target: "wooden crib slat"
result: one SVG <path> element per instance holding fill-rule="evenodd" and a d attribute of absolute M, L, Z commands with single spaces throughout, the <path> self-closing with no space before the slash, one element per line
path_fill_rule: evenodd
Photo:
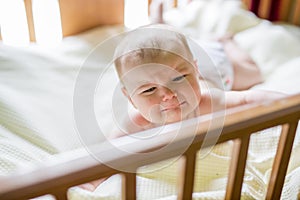
<path fill-rule="evenodd" d="M 290 0 L 282 0 L 280 1 L 279 16 L 279 20 L 282 21 L 288 21 L 289 19 L 289 15 L 291 14 L 290 10 L 291 12 L 292 1 Z"/>
<path fill-rule="evenodd" d="M 67 196 L 67 189 L 62 189 L 58 190 L 53 194 L 57 200 L 67 200 L 68 199 Z"/>
<path fill-rule="evenodd" d="M 148 15 L 149 17 L 151 13 L 150 10 L 151 12 L 150 8 L 152 1 L 153 0 L 148 0 Z"/>
<path fill-rule="evenodd" d="M 175 8 L 179 7 L 178 6 L 178 0 L 173 0 L 173 5 L 171 5 Z"/>
<path fill-rule="evenodd" d="M 28 28 L 30 41 L 34 42 L 35 40 L 36 42 L 35 31 L 33 18 L 32 5 L 32 1 L 30 0 L 24 0 L 24 4 L 26 13 Z"/>
<path fill-rule="evenodd" d="M 260 0 L 250 0 L 249 4 L 248 5 L 248 9 L 255 14 L 258 15 L 258 12 Z M 247 0 L 246 3 L 248 2 Z"/>
<path fill-rule="evenodd" d="M 298 121 L 295 121 L 288 124 L 283 125 L 281 135 L 280 137 L 276 155 L 274 159 L 274 161 L 270 179 L 266 197 L 266 199 L 280 199 L 281 193 L 283 186 L 286 173 L 288 166 L 294 140 L 298 123 Z"/>
<path fill-rule="evenodd" d="M 58 0 L 59 4 L 61 19 L 61 21 L 63 36 L 67 36 L 76 34 L 89 29 L 96 27 L 100 25 L 104 25 L 123 24 L 124 22 L 124 0 L 97 0 L 99 1 L 91 0 Z"/>
<path fill-rule="evenodd" d="M 193 188 L 194 184 L 194 179 L 196 160 L 196 151 L 188 151 L 183 157 L 184 160 L 182 168 L 180 168 L 181 175 L 180 176 L 179 183 L 178 200 L 192 199 Z"/>
<path fill-rule="evenodd" d="M 293 24 L 298 25 L 300 26 L 300 0 L 295 0 L 294 3 L 294 10 L 291 21 Z"/>
<path fill-rule="evenodd" d="M 242 0 L 248 9 L 260 17 L 266 19 L 273 21 L 282 21 L 290 23 L 296 25 L 300 26 L 300 0 Z"/>
<path fill-rule="evenodd" d="M 122 199 L 125 200 L 129 200 L 127 199 L 134 200 L 136 199 L 136 174 L 134 173 L 125 173 L 123 174 L 122 185 Z"/>
<path fill-rule="evenodd" d="M 229 200 L 232 199 L 240 199 L 242 186 L 244 175 L 246 165 L 248 148 L 250 139 L 250 134 L 240 132 L 244 135 L 241 138 L 234 140 L 234 144 L 233 149 L 229 173 L 225 199 Z"/>
<path fill-rule="evenodd" d="M 258 12 L 258 15 L 263 18 L 265 19 L 269 19 L 271 10 L 272 2 L 272 0 L 262 0 L 264 1 L 260 1 Z"/>
<path fill-rule="evenodd" d="M 56 194 L 55 196 L 56 200 L 68 200 L 67 195 L 65 194 Z"/>

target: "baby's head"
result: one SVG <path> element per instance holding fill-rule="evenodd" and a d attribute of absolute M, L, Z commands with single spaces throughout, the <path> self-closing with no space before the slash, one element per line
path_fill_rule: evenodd
<path fill-rule="evenodd" d="M 193 113 L 198 107 L 200 101 L 201 93 L 198 81 L 199 74 L 191 52 L 186 39 L 183 34 L 179 33 L 165 25 L 151 25 L 142 27 L 128 33 L 115 50 L 115 65 L 119 78 L 123 85 L 122 91 L 133 105 L 141 114 L 145 119 L 152 123 L 161 124 L 175 122 L 185 119 Z"/>

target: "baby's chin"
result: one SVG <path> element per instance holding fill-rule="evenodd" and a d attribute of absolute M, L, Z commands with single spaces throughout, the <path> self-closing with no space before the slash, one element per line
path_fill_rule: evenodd
<path fill-rule="evenodd" d="M 156 125 L 156 126 L 179 122 L 185 120 L 195 117 L 195 110 L 191 109 L 177 109 L 179 110 L 174 110 L 162 112 L 159 113 L 161 114 L 156 113 L 156 116 L 148 116 L 148 118 L 147 120 L 151 123 Z"/>
<path fill-rule="evenodd" d="M 160 126 L 169 124 L 179 122 L 184 120 L 187 119 L 187 116 L 183 116 L 179 114 L 180 115 L 173 115 L 169 116 L 171 115 L 164 116 L 159 119 L 155 120 L 152 120 L 151 123 L 157 125 L 155 126 Z"/>

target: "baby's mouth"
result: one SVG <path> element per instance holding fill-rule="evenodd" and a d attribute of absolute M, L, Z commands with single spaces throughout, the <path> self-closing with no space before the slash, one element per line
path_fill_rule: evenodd
<path fill-rule="evenodd" d="M 186 103 L 184 100 L 183 102 L 182 102 L 178 104 L 167 106 L 163 107 L 161 110 L 161 112 L 164 112 L 177 109 L 182 108 L 180 107 Z"/>

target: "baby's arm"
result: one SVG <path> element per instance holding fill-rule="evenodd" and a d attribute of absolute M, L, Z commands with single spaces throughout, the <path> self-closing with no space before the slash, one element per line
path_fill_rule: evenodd
<path fill-rule="evenodd" d="M 271 91 L 261 90 L 247 90 L 243 91 L 232 91 L 226 92 L 225 97 L 226 101 L 225 99 L 226 108 L 229 108 L 237 106 L 242 105 L 253 103 L 261 103 L 267 101 L 271 101 L 282 98 L 286 97 L 287 95 L 283 93 Z"/>
<path fill-rule="evenodd" d="M 118 130 L 114 130 L 107 138 L 109 140 L 110 140 L 131 134 L 137 132 L 144 130 L 141 127 L 149 124 L 149 122 L 145 120 L 142 116 L 136 113 L 136 114 L 130 117 L 123 120 L 125 121 L 119 122 L 120 123 L 118 127 L 122 127 L 125 130 L 121 130 L 118 128 Z M 92 192 L 103 182 L 109 177 L 105 178 L 104 178 L 93 181 L 80 185 L 79 187 L 83 189 L 88 190 Z"/>
<path fill-rule="evenodd" d="M 107 179 L 108 178 L 104 178 L 100 179 L 97 180 L 93 181 L 92 181 L 88 183 L 86 183 L 79 185 L 80 188 L 93 192 L 99 185 Z"/>
<path fill-rule="evenodd" d="M 239 46 L 238 45 L 233 39 L 233 35 L 225 35 L 225 36 L 219 39 L 219 41 L 223 43 L 224 50 L 227 56 L 233 67 L 234 73 L 234 79 L 233 83 L 232 90 L 244 90 L 248 89 L 257 84 L 263 82 L 263 78 L 260 70 L 258 66 L 246 51 Z"/>

